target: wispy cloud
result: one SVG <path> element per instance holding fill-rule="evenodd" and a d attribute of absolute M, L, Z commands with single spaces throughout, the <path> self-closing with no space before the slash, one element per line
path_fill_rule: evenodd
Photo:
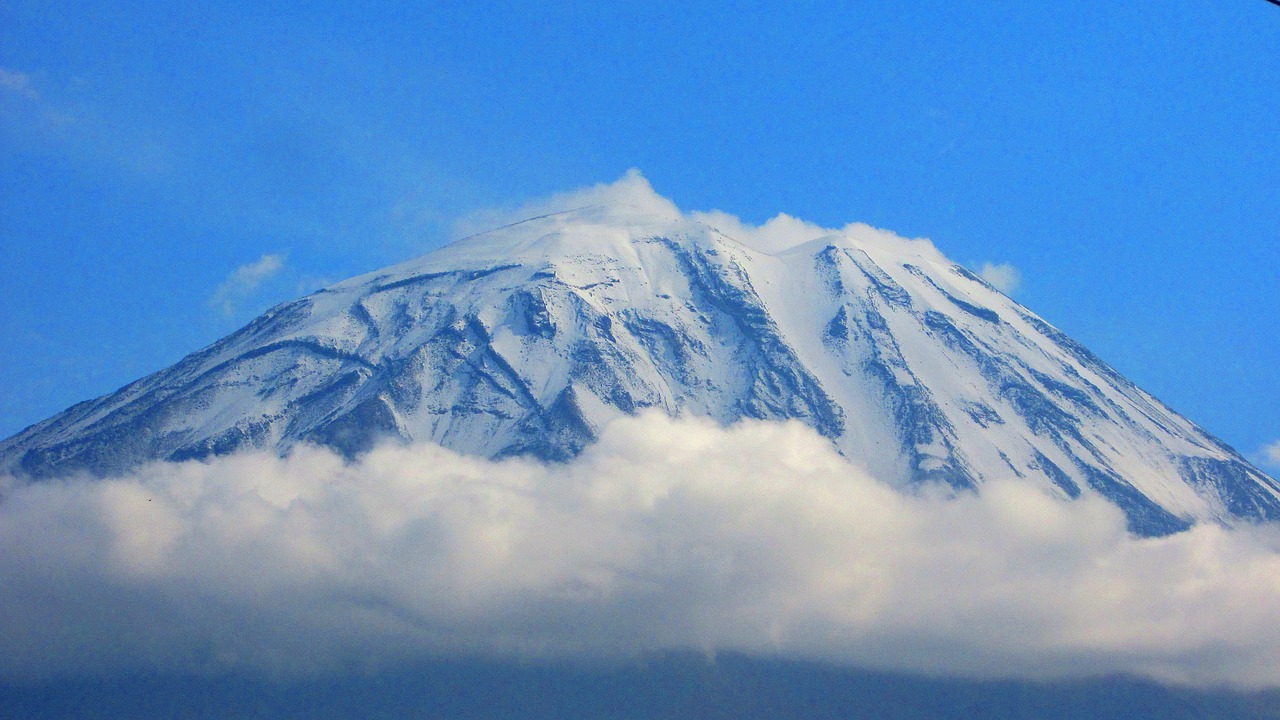
<path fill-rule="evenodd" d="M 16 117 L 23 118 L 27 126 L 35 130 L 45 132 L 62 130 L 75 124 L 75 117 L 63 108 L 59 107 L 37 89 L 36 82 L 30 74 L 9 68 L 0 67 L 0 100 L 4 105 L 0 109 L 7 113 L 13 113 Z"/>
<path fill-rule="evenodd" d="M 40 96 L 35 88 L 29 75 L 21 72 L 0 67 L 0 87 L 7 91 L 17 94 L 32 100 L 38 100 Z"/>
<path fill-rule="evenodd" d="M 978 273 L 986 282 L 1007 295 L 1013 294 L 1021 284 L 1021 273 L 1016 267 L 1008 263 L 1002 263 L 982 262 Z"/>
<path fill-rule="evenodd" d="M 1280 440 L 1266 446 L 1262 449 L 1261 454 L 1262 462 L 1274 469 L 1280 469 Z"/>
<path fill-rule="evenodd" d="M 257 261 L 240 266 L 230 273 L 224 281 L 216 289 L 208 301 L 209 305 L 222 311 L 226 316 L 234 315 L 238 304 L 253 295 L 263 284 L 283 270 L 285 266 L 285 257 L 281 254 L 264 254 Z"/>
<path fill-rule="evenodd" d="M 285 459 L 254 452 L 202 462 L 152 464 L 120 479 L 0 483 L 0 678 L 43 677 L 70 672 L 196 671 L 325 672 L 459 653 L 522 657 L 620 657 L 657 649 L 723 650 L 956 675 L 1033 677 L 1136 673 L 1171 681 L 1252 686 L 1280 685 L 1280 533 L 1277 528 L 1200 526 L 1168 538 L 1138 539 L 1126 534 L 1123 513 L 1100 498 L 1059 501 L 1021 482 L 993 482 L 957 498 L 899 493 L 837 455 L 826 440 L 802 425 L 748 422 L 725 429 L 703 420 L 648 415 L 616 421 L 579 459 L 564 464 L 470 459 L 430 445 L 381 447 L 353 464 L 319 448 L 301 448 Z"/>

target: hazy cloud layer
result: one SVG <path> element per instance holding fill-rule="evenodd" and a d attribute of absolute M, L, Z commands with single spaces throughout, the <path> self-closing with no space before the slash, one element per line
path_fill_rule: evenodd
<path fill-rule="evenodd" d="M 657 193 L 639 170 L 631 169 L 616 181 L 559 193 L 512 208 L 489 209 L 473 213 L 454 223 L 454 237 L 462 237 L 539 216 L 603 204 L 622 204 L 632 206 L 654 216 L 697 221 L 714 227 L 733 239 L 761 252 L 777 253 L 820 238 L 836 235 L 850 236 L 866 244 L 889 245 L 900 251 L 946 261 L 929 240 L 904 238 L 892 232 L 861 223 L 852 223 L 840 228 L 827 228 L 781 213 L 758 226 L 743 221 L 736 216 L 719 210 L 684 212 L 670 200 Z"/>
<path fill-rule="evenodd" d="M 218 287 L 208 301 L 209 305 L 222 311 L 225 315 L 230 316 L 234 314 L 239 303 L 248 298 L 266 282 L 285 268 L 285 257 L 280 254 L 264 254 L 257 261 L 240 266 L 230 273 Z"/>
<path fill-rule="evenodd" d="M 1008 263 L 999 263 L 983 262 L 979 269 L 979 275 L 991 285 L 1007 295 L 1014 293 L 1021 284 L 1021 274 L 1016 267 Z"/>
<path fill-rule="evenodd" d="M 153 464 L 124 479 L 0 483 L 0 677 L 17 678 L 86 671 L 246 669 L 269 673 L 360 671 L 434 654 L 475 652 L 522 657 L 617 657 L 652 649 L 730 650 L 949 674 L 1034 677 L 1126 671 L 1184 682 L 1280 686 L 1280 534 L 1270 527 L 1229 531 L 1209 525 L 1159 540 L 1129 537 L 1120 511 L 1098 499 L 1060 502 L 1021 484 L 997 482 L 955 500 L 900 494 L 837 457 L 825 440 L 799 424 L 744 423 L 724 430 L 706 422 L 649 415 L 617 421 L 578 459 L 565 465 L 483 461 L 429 446 L 379 448 L 352 465 L 325 451 L 304 447 L 285 459 L 246 453 L 204 463 Z"/>

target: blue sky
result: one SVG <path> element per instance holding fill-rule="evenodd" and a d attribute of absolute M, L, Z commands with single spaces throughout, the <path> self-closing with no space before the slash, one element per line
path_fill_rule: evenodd
<path fill-rule="evenodd" d="M 0 366 L 0 436 L 155 370 L 229 332 L 268 306 L 321 285 L 418 254 L 447 241 L 459 218 L 641 170 L 658 191 L 686 209 L 721 209 L 757 223 L 781 211 L 830 227 L 857 220 L 932 241 L 956 261 L 1011 263 L 1022 275 L 1016 298 L 1087 345 L 1142 386 L 1256 460 L 1280 437 L 1280 198 L 1280 9 L 1261 0 L 1065 3 L 886 2 L 832 10 L 830 3 L 754 4 L 440 3 L 415 11 L 394 4 L 330 5 L 110 3 L 0 3 Z"/>

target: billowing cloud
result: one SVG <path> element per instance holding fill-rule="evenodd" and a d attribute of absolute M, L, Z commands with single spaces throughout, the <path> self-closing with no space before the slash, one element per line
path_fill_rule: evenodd
<path fill-rule="evenodd" d="M 224 281 L 218 286 L 208 302 L 210 306 L 218 308 L 227 316 L 234 314 L 237 304 L 250 296 L 285 267 L 285 257 L 280 254 L 264 254 L 257 261 L 240 266 L 230 273 Z"/>
<path fill-rule="evenodd" d="M 397 662 L 462 653 L 521 658 L 616 658 L 656 649 L 718 650 L 968 676 L 1050 677 L 1129 672 L 1177 682 L 1255 686 L 1280 683 L 1280 534 L 1275 527 L 1224 528 L 1208 525 L 1162 539 L 1129 537 L 1121 511 L 1097 498 L 1061 502 L 1017 482 L 989 482 L 978 495 L 905 494 L 879 482 L 836 454 L 827 441 L 799 423 L 747 422 L 723 429 L 707 421 L 648 414 L 616 421 L 576 461 L 551 465 L 516 459 L 497 462 L 461 456 L 431 445 L 381 447 L 351 464 L 322 449 L 301 448 L 285 458 L 252 453 L 199 462 L 151 464 L 124 478 L 0 483 L 0 678 L 93 672 L 238 670 L 290 674 L 395 667 Z"/>
<path fill-rule="evenodd" d="M 1016 291 L 1021 282 L 1021 274 L 1016 267 L 1008 263 L 999 263 L 983 262 L 980 267 L 978 274 L 989 284 L 1007 295 L 1011 294 Z"/>
<path fill-rule="evenodd" d="M 946 261 L 929 240 L 910 239 L 861 223 L 852 223 L 840 228 L 828 228 L 781 213 L 759 226 L 745 222 L 736 216 L 720 210 L 684 212 L 667 198 L 657 193 L 638 169 L 629 169 L 619 180 L 560 193 L 513 208 L 483 210 L 466 216 L 454 224 L 454 237 L 461 237 L 539 216 L 605 204 L 629 205 L 649 215 L 674 219 L 686 219 L 710 225 L 730 237 L 758 251 L 775 254 L 823 237 L 839 235 L 850 236 L 866 244 L 890 245 L 903 252 Z"/>

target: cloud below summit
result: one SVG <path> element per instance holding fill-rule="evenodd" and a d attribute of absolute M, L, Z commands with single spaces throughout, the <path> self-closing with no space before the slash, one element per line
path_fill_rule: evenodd
<path fill-rule="evenodd" d="M 608 658 L 661 649 L 722 650 L 954 675 L 1040 677 L 1129 672 L 1186 683 L 1280 686 L 1280 534 L 1270 526 L 1227 531 L 1211 525 L 1157 540 L 1129 537 L 1120 511 L 1099 499 L 1059 502 L 1023 484 L 997 482 L 957 499 L 901 494 L 838 457 L 823 438 L 799 424 L 747 422 L 729 428 L 649 414 L 617 421 L 577 460 L 559 465 L 468 458 L 431 446 L 383 447 L 350 464 L 321 449 L 303 448 L 284 459 L 252 452 L 201 463 L 154 463 L 123 479 L 0 482 L 0 678 L 88 672 L 244 670 L 282 674 L 340 671 L 462 652 L 529 658 Z"/>

